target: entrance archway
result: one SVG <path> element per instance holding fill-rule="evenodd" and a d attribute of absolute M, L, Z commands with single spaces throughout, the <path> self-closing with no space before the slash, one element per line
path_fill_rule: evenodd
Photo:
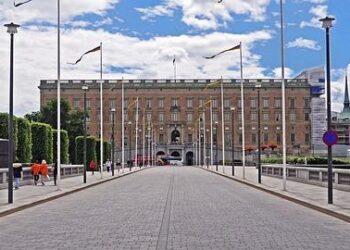
<path fill-rule="evenodd" d="M 177 151 L 173 151 L 171 154 L 171 156 L 176 157 L 180 157 L 181 156 L 179 152 Z"/>
<path fill-rule="evenodd" d="M 176 129 L 172 131 L 171 136 L 171 143 L 175 144 L 180 143 L 180 132 Z"/>
<path fill-rule="evenodd" d="M 193 152 L 189 151 L 191 152 L 187 152 L 186 155 L 186 165 L 191 166 L 193 165 Z"/>

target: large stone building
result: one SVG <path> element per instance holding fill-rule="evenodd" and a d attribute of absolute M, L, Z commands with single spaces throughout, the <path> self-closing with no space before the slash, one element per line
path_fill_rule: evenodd
<path fill-rule="evenodd" d="M 206 138 L 205 142 L 207 149 L 211 148 L 211 130 L 215 142 L 217 130 L 217 141 L 220 152 L 222 147 L 221 96 L 220 85 L 210 89 L 208 85 L 215 80 L 196 79 L 192 80 L 129 80 L 124 80 L 125 124 L 122 124 L 122 85 L 121 80 L 103 80 L 103 120 L 104 138 L 110 141 L 112 130 L 112 120 L 111 109 L 115 107 L 115 131 L 116 153 L 120 152 L 122 143 L 122 130 L 124 126 L 126 148 L 135 148 L 135 135 L 138 131 L 138 143 L 140 148 L 147 144 L 144 139 L 152 138 L 154 153 L 162 153 L 181 157 L 188 164 L 193 163 L 198 154 L 196 149 L 198 145 L 198 127 L 201 126 L 202 136 Z M 245 126 L 245 149 L 255 150 L 258 146 L 258 130 L 259 118 L 258 113 L 260 110 L 261 145 L 277 145 L 276 151 L 281 153 L 282 141 L 282 114 L 281 81 L 274 79 L 246 79 L 243 84 L 244 88 Z M 286 135 L 287 151 L 290 153 L 296 150 L 301 153 L 310 151 L 311 128 L 310 115 L 311 109 L 310 105 L 311 101 L 310 86 L 307 79 L 288 79 L 286 83 Z M 241 157 L 242 143 L 241 98 L 240 80 L 227 80 L 223 79 L 223 114 L 225 136 L 224 142 L 226 154 L 225 159 L 231 160 L 231 147 L 232 131 L 234 132 L 234 147 L 237 158 Z M 87 96 L 88 122 L 88 133 L 98 137 L 100 129 L 100 101 L 99 94 L 100 80 L 63 80 L 61 84 L 61 96 L 69 101 L 73 109 L 83 110 L 83 93 L 82 86 L 88 86 Z M 56 98 L 56 80 L 42 80 L 39 87 L 41 92 L 41 106 L 45 105 L 49 100 Z M 138 130 L 136 128 L 136 107 L 133 103 L 138 96 L 139 102 Z M 210 98 L 212 110 L 213 126 L 210 121 Z M 234 128 L 232 128 L 232 111 L 234 115 Z M 260 108 L 258 104 L 258 92 L 260 92 Z M 222 161 L 222 154 L 218 153 L 218 159 Z M 203 119 L 198 118 L 204 113 Z M 231 106 L 236 108 L 233 112 Z M 131 154 L 136 154 L 134 149 Z M 139 155 L 144 151 L 139 150 Z M 261 87 L 257 88 L 259 83 Z"/>

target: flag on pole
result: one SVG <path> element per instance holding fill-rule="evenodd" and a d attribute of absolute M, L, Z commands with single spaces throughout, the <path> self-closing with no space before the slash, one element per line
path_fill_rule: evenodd
<path fill-rule="evenodd" d="M 127 108 L 128 110 L 134 106 L 138 101 L 138 99 L 136 99 L 130 104 L 129 104 Z"/>
<path fill-rule="evenodd" d="M 14 1 L 14 7 L 18 7 L 24 4 L 31 2 L 33 0 L 27 0 L 27 1 L 16 3 L 16 1 Z"/>
<path fill-rule="evenodd" d="M 95 48 L 86 52 L 74 63 L 69 63 L 67 64 L 75 65 L 81 61 L 84 56 L 90 53 L 97 52 L 95 51 L 99 51 L 101 50 L 101 46 L 99 46 Z"/>
<path fill-rule="evenodd" d="M 240 49 L 241 45 L 242 44 L 239 44 L 233 47 L 222 51 L 212 56 L 207 56 L 203 58 L 207 59 L 212 59 L 219 55 L 229 51 L 237 50 Z"/>
<path fill-rule="evenodd" d="M 212 82 L 211 82 L 208 84 L 207 85 L 205 89 L 211 88 L 215 88 L 220 86 L 221 82 L 221 79 L 217 80 L 216 80 Z"/>
<path fill-rule="evenodd" d="M 175 55 L 174 55 L 173 59 L 172 63 L 173 61 L 173 65 L 175 65 L 176 61 Z"/>

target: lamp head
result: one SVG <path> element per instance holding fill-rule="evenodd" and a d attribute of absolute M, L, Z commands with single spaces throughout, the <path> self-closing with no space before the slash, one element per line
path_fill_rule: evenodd
<path fill-rule="evenodd" d="M 133 123 L 130 121 L 129 120 L 128 125 L 131 125 Z"/>
<path fill-rule="evenodd" d="M 325 18 L 320 19 L 318 20 L 322 22 L 322 27 L 325 28 L 329 28 L 333 27 L 333 23 L 332 23 L 335 19 L 336 18 L 326 16 Z"/>
<path fill-rule="evenodd" d="M 3 26 L 7 27 L 7 33 L 12 34 L 10 35 L 17 33 L 17 28 L 21 26 L 17 24 L 14 24 L 12 21 L 10 24 L 6 24 Z"/>
<path fill-rule="evenodd" d="M 235 107 L 231 107 L 231 109 L 230 107 L 231 111 L 235 111 Z"/>
<path fill-rule="evenodd" d="M 84 91 L 88 90 L 88 86 L 84 85 L 82 86 L 82 90 L 84 90 Z"/>
<path fill-rule="evenodd" d="M 262 85 L 259 83 L 258 82 L 255 86 L 255 88 L 261 88 Z"/>
<path fill-rule="evenodd" d="M 116 110 L 115 108 L 112 108 L 111 111 L 112 112 L 114 113 Z"/>

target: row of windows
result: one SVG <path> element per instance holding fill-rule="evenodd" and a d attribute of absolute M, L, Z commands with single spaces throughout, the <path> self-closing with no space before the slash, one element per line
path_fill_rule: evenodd
<path fill-rule="evenodd" d="M 264 97 L 262 99 L 262 108 L 270 108 L 271 106 L 270 102 L 270 98 Z M 274 108 L 282 108 L 282 99 L 278 97 L 274 97 Z M 258 108 L 258 98 L 254 97 L 250 99 L 250 104 L 251 108 Z M 194 98 L 186 98 L 186 108 L 193 108 L 194 104 Z M 296 109 L 296 98 L 289 98 L 289 109 Z M 74 109 L 77 109 L 81 107 L 80 105 L 81 99 L 74 97 L 73 104 Z M 199 98 L 199 107 L 203 107 L 207 104 L 209 104 L 209 100 L 204 98 Z M 229 109 L 232 105 L 232 100 L 225 98 L 224 101 L 224 107 Z M 158 98 L 158 108 L 163 109 L 164 107 L 164 102 L 165 98 L 161 97 L 162 98 Z M 171 106 L 179 107 L 179 98 L 172 98 Z M 153 98 L 146 98 L 146 108 L 152 108 L 152 104 Z M 211 104 L 213 108 L 218 108 L 218 101 L 215 97 L 211 99 Z M 109 99 L 109 108 L 116 108 L 116 99 Z M 304 108 L 310 108 L 310 102 L 308 98 L 304 98 Z M 135 101 L 136 99 L 130 102 L 128 98 L 125 98 L 124 103 L 124 107 L 127 107 Z M 87 97 L 87 108 L 91 110 L 91 99 Z M 238 107 L 241 107 L 241 100 L 238 100 Z M 100 102 L 97 98 L 98 108 L 100 107 Z"/>

